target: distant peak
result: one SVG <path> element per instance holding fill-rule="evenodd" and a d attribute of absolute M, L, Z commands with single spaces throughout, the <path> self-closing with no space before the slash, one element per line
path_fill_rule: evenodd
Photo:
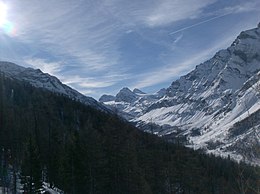
<path fill-rule="evenodd" d="M 163 88 L 161 89 L 156 93 L 160 96 L 164 96 L 165 95 L 167 90 L 165 88 Z"/>
<path fill-rule="evenodd" d="M 137 97 L 138 96 L 129 89 L 130 88 L 125 87 L 123 88 L 122 88 L 116 96 L 116 97 L 115 101 L 117 102 L 121 102 L 121 101 L 125 102 L 129 102 L 130 103 L 134 101 Z"/>
<path fill-rule="evenodd" d="M 105 94 L 103 95 L 99 98 L 99 102 L 105 103 L 104 102 L 114 101 L 115 100 L 115 96 Z"/>
<path fill-rule="evenodd" d="M 139 89 L 135 88 L 133 91 L 133 93 L 138 94 L 147 94 Z"/>
<path fill-rule="evenodd" d="M 122 88 L 119 92 L 119 93 L 122 92 L 133 92 L 127 87 Z"/>

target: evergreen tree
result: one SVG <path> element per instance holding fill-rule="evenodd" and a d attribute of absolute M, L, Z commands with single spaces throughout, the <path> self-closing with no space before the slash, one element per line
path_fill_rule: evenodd
<path fill-rule="evenodd" d="M 27 143 L 27 150 L 26 150 L 24 159 L 22 163 L 22 172 L 21 174 L 24 186 L 24 190 L 29 193 L 40 193 L 40 191 L 42 187 L 42 173 L 41 168 L 39 151 L 36 144 L 34 139 L 30 136 Z"/>

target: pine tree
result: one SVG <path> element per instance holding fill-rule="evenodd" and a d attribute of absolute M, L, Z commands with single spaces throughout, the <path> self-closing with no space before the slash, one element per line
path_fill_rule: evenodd
<path fill-rule="evenodd" d="M 24 185 L 24 190 L 31 194 L 32 193 L 40 193 L 40 191 L 42 187 L 42 173 L 41 168 L 39 151 L 34 140 L 31 135 L 27 143 L 27 149 L 25 155 L 25 157 L 22 164 L 22 182 Z"/>

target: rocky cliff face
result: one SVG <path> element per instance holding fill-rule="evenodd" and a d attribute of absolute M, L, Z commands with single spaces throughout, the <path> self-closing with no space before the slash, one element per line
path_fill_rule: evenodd
<path fill-rule="evenodd" d="M 217 52 L 215 56 L 209 60 L 199 65 L 192 71 L 186 75 L 175 81 L 165 91 L 150 95 L 141 93 L 136 94 L 128 92 L 126 99 L 111 100 L 103 103 L 109 107 L 117 110 L 123 116 L 127 119 L 145 130 L 151 131 L 156 134 L 170 138 L 180 138 L 184 139 L 187 145 L 196 149 L 202 148 L 208 152 L 224 156 L 230 156 L 238 160 L 246 160 L 250 162 L 259 164 L 260 160 L 260 131 L 258 119 L 260 106 L 260 28 L 258 24 L 257 28 L 242 32 L 236 39 L 228 49 Z"/>

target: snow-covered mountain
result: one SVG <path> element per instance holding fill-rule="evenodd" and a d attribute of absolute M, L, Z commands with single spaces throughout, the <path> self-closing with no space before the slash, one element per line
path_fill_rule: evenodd
<path fill-rule="evenodd" d="M 260 164 L 260 57 L 260 25 L 256 28 L 242 32 L 236 39 L 228 49 L 217 52 L 213 58 L 197 66 L 193 71 L 173 82 L 171 86 L 154 94 L 146 94 L 136 89 L 132 91 L 124 87 L 115 97 L 111 96 L 109 98 L 101 97 L 101 101 L 108 107 L 115 110 L 124 117 L 138 126 L 155 134 L 166 137 L 170 139 L 185 139 L 187 146 L 204 149 L 208 152 L 224 156 L 229 156 L 238 160 L 242 159 L 250 162 Z"/>
<path fill-rule="evenodd" d="M 40 70 L 39 69 L 27 68 L 19 66 L 13 63 L 0 61 L 0 73 L 9 78 L 27 82 L 33 86 L 38 88 L 42 88 L 50 91 L 56 93 L 61 94 L 67 96 L 72 99 L 79 101 L 87 105 L 89 105 L 95 108 L 103 111 L 107 111 L 108 109 L 94 99 L 90 97 L 87 97 L 75 90 L 64 84 L 58 79 L 57 78 L 46 73 L 44 73 Z"/>
<path fill-rule="evenodd" d="M 138 89 L 134 89 L 132 92 L 129 88 L 124 87 L 126 88 L 121 89 L 117 95 L 116 96 L 108 95 L 104 95 L 100 97 L 99 101 L 103 103 L 109 108 L 113 111 L 127 119 L 127 120 L 132 121 L 142 115 L 143 115 L 146 110 L 160 99 L 162 98 L 165 93 L 166 95 L 166 89 L 163 89 L 158 92 L 154 94 L 147 94 Z"/>

